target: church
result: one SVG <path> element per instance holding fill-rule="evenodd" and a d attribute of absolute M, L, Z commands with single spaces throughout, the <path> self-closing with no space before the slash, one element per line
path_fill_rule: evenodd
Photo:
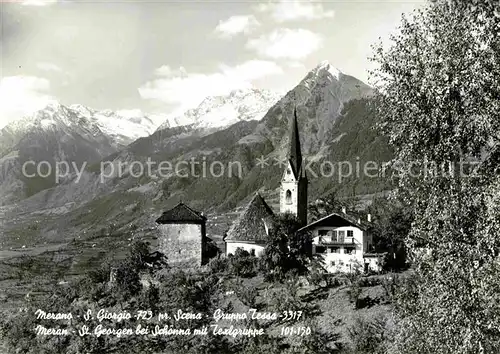
<path fill-rule="evenodd" d="M 330 272 L 350 272 L 356 270 L 363 272 L 373 271 L 378 272 L 382 270 L 383 260 L 383 255 L 371 253 L 373 242 L 369 230 L 371 218 L 362 221 L 349 215 L 345 209 L 340 213 L 333 213 L 308 224 L 308 180 L 304 161 L 302 155 L 296 109 L 290 123 L 289 147 L 286 167 L 281 178 L 279 196 L 279 210 L 280 214 L 289 213 L 295 216 L 303 226 L 299 231 L 306 232 L 311 236 L 313 254 L 319 254 L 323 257 L 326 269 Z M 258 256 L 264 251 L 269 233 L 273 226 L 274 212 L 261 195 L 257 192 L 235 222 L 232 225 L 224 239 L 226 247 L 226 255 L 233 254 L 238 247 Z"/>
<path fill-rule="evenodd" d="M 274 212 L 258 192 L 255 195 L 245 208 L 239 217 L 232 225 L 224 239 L 226 246 L 226 255 L 233 254 L 238 247 L 258 256 L 264 249 L 266 245 L 269 231 L 273 226 Z M 290 129 L 289 149 L 287 165 L 281 180 L 280 197 L 280 213 L 290 213 L 298 218 L 302 225 L 307 225 L 307 188 L 308 182 L 303 163 L 298 128 L 297 115 L 295 110 Z"/>

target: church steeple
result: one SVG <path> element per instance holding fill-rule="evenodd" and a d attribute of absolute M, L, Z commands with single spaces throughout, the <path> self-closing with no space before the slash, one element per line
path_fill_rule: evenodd
<path fill-rule="evenodd" d="M 293 169 L 294 174 L 298 177 L 302 163 L 302 158 L 300 142 L 299 133 L 298 131 L 297 112 L 296 108 L 294 108 L 294 114 L 292 120 L 291 119 L 290 137 L 289 141 L 290 143 L 288 155 L 288 158 Z"/>
<path fill-rule="evenodd" d="M 307 185 L 308 183 L 302 156 L 298 127 L 297 112 L 295 107 L 293 116 L 290 123 L 290 132 L 288 156 L 288 163 L 283 175 L 281 182 L 280 201 L 280 213 L 290 213 L 296 216 L 302 224 L 307 224 Z"/>

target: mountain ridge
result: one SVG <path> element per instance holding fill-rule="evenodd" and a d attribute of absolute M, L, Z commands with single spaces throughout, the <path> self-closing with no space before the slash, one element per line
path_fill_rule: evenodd
<path fill-rule="evenodd" d="M 175 205 L 180 200 L 188 201 L 194 208 L 208 212 L 220 210 L 233 210 L 257 190 L 264 191 L 264 195 L 274 195 L 282 172 L 280 167 L 272 164 L 266 168 L 257 167 L 257 158 L 266 157 L 271 163 L 276 158 L 285 158 L 287 149 L 289 120 L 296 107 L 302 148 L 307 159 L 354 159 L 358 153 L 362 159 L 367 159 L 375 152 L 382 158 L 389 154 L 383 142 L 372 129 L 375 118 L 367 102 L 373 89 L 355 78 L 332 69 L 329 64 L 322 63 L 313 69 L 293 88 L 268 109 L 261 120 L 240 120 L 234 124 L 212 131 L 191 125 L 173 127 L 157 130 L 151 135 L 140 138 L 123 148 L 97 160 L 85 170 L 79 183 L 75 183 L 74 176 L 60 184 L 43 190 L 18 203 L 10 209 L 9 233 L 14 233 L 20 225 L 38 220 L 42 211 L 51 221 L 45 222 L 40 234 L 49 235 L 60 240 L 67 235 L 84 232 L 94 234 L 107 227 L 111 221 L 120 229 L 149 229 L 154 226 L 154 218 L 159 211 Z M 221 162 L 225 167 L 236 160 L 241 166 L 241 173 L 225 174 L 221 176 L 196 177 L 191 171 L 185 176 L 173 172 L 163 177 L 143 175 L 134 178 L 126 167 L 123 176 L 114 175 L 101 180 L 103 174 L 99 167 L 101 163 L 117 166 L 121 163 L 129 166 L 134 160 L 146 165 L 148 159 L 158 162 L 165 161 L 172 163 L 195 161 L 210 163 Z M 312 199 L 336 187 L 347 191 L 354 190 L 359 184 L 356 180 L 342 186 L 331 179 L 320 178 L 311 182 L 310 195 Z M 374 181 L 366 180 L 360 191 L 367 192 L 371 190 Z M 199 174 L 203 165 L 198 165 L 192 170 Z M 156 166 L 152 173 L 159 172 Z M 19 221 L 21 212 L 24 219 Z"/>
<path fill-rule="evenodd" d="M 264 116 L 268 109 L 278 101 L 281 96 L 279 93 L 268 90 L 252 88 L 232 90 L 228 95 L 209 96 L 204 99 L 197 107 L 187 110 L 179 116 L 169 118 L 156 129 L 158 131 L 167 128 L 183 125 L 192 125 L 193 128 L 220 129 L 236 123 L 240 121 L 259 120 Z"/>

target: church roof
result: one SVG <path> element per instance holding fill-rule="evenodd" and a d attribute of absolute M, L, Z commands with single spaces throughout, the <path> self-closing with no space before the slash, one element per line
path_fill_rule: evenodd
<path fill-rule="evenodd" d="M 202 223 L 206 221 L 206 217 L 201 213 L 194 210 L 185 204 L 183 203 L 179 203 L 173 208 L 164 212 L 155 222 L 160 224 L 175 223 Z"/>
<path fill-rule="evenodd" d="M 261 243 L 265 243 L 267 239 L 266 225 L 271 228 L 273 222 L 274 214 L 272 210 L 259 193 L 256 193 L 245 209 L 235 221 L 229 230 L 224 241 Z"/>
<path fill-rule="evenodd" d="M 302 165 L 303 160 L 302 157 L 300 141 L 297 118 L 297 112 L 295 107 L 294 111 L 294 115 L 291 122 L 290 134 L 289 143 L 289 147 L 288 158 L 291 165 L 293 174 L 294 174 L 295 178 L 306 178 L 305 169 Z"/>
<path fill-rule="evenodd" d="M 301 166 L 302 160 L 300 141 L 298 130 L 297 113 L 295 108 L 294 111 L 294 115 L 291 123 L 290 136 L 289 145 L 290 143 L 288 157 L 292 166 L 294 173 L 296 176 Z"/>

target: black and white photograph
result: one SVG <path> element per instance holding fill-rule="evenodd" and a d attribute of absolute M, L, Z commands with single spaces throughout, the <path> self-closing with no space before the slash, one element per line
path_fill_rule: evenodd
<path fill-rule="evenodd" d="M 0 354 L 500 354 L 500 1 L 491 0 L 0 0 Z"/>

